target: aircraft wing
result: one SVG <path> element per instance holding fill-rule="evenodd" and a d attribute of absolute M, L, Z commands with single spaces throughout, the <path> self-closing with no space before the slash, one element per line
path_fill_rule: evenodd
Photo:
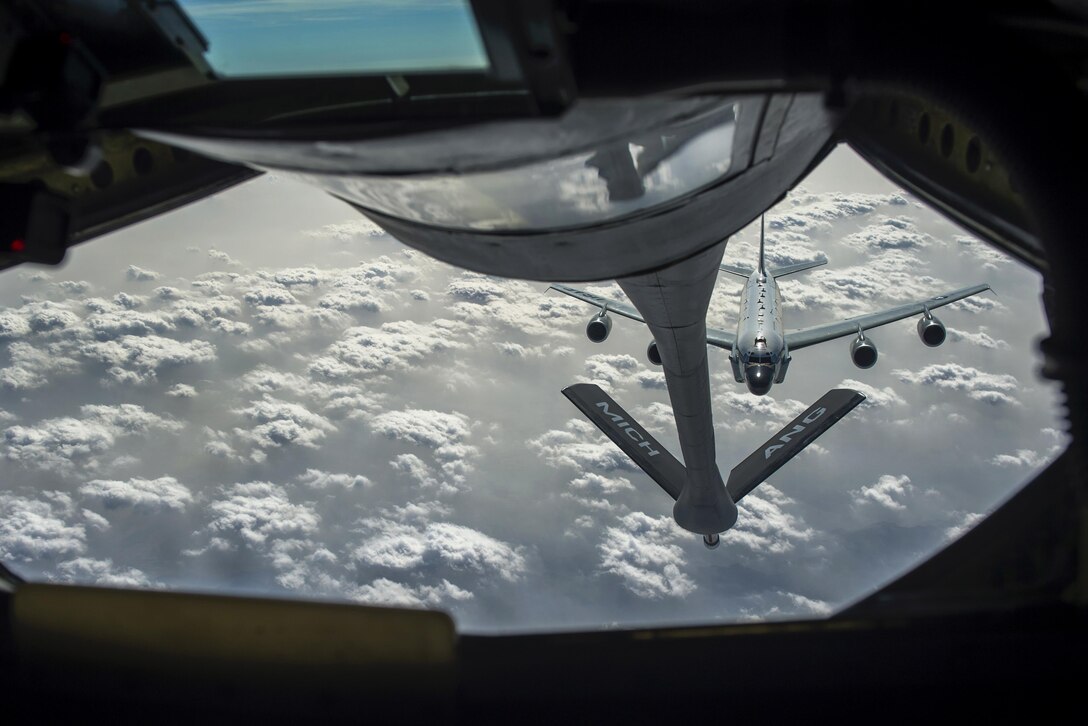
<path fill-rule="evenodd" d="M 932 297 L 924 301 L 907 304 L 870 314 L 800 330 L 786 332 L 785 339 L 788 349 L 793 351 L 819 343 L 856 334 L 859 327 L 865 331 L 924 312 L 927 307 L 931 310 L 982 292 L 990 289 L 989 284 L 979 284 Z"/>
<path fill-rule="evenodd" d="M 644 319 L 632 305 L 614 300 L 579 289 L 560 284 L 554 284 L 548 289 L 554 289 L 565 294 L 600 308 L 605 308 L 610 312 L 644 323 Z"/>
<path fill-rule="evenodd" d="M 735 334 L 708 327 L 706 330 L 707 334 L 707 343 L 717 347 L 732 351 L 735 341 Z"/>
<path fill-rule="evenodd" d="M 576 288 L 560 284 L 552 284 L 549 289 L 553 289 L 599 308 L 604 308 L 608 311 L 639 322 L 646 323 L 635 307 L 628 303 L 620 302 Z M 735 339 L 735 334 L 729 332 L 707 327 L 707 343 L 728 350 L 732 350 Z"/>

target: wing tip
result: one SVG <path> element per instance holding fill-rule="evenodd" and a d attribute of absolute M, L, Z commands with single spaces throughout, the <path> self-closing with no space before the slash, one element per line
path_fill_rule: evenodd
<path fill-rule="evenodd" d="M 858 404 L 867 398 L 864 394 L 854 388 L 841 387 L 832 389 L 828 393 L 843 394 L 851 394 L 851 400 L 856 400 Z"/>

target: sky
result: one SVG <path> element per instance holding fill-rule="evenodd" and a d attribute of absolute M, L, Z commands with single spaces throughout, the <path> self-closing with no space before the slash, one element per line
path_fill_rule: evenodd
<path fill-rule="evenodd" d="M 209 42 L 207 60 L 217 72 L 230 76 L 247 76 L 395 71 L 476 70 L 488 67 L 488 60 L 467 0 L 182 0 L 181 5 Z"/>
<path fill-rule="evenodd" d="M 464 633 L 741 621 L 826 615 L 874 591 L 968 530 L 1065 448 L 1057 390 L 1038 376 L 1037 342 L 1045 332 L 1039 275 L 994 251 L 891 185 L 845 148 L 839 150 L 768 214 L 768 258 L 772 266 L 827 256 L 829 265 L 781 280 L 786 330 L 912 301 L 982 281 L 996 290 L 939 310 L 950 338 L 942 348 L 923 347 L 910 319 L 870 332 L 881 353 L 875 369 L 859 370 L 850 363 L 847 338 L 795 353 L 787 380 L 760 399 L 732 380 L 725 352 L 710 349 L 719 463 L 724 473 L 830 387 L 855 387 L 868 400 L 741 502 L 739 523 L 713 552 L 671 522 L 671 501 L 559 393 L 572 382 L 597 381 L 675 453 L 679 452 L 662 374 L 645 360 L 646 330 L 620 318 L 606 343 L 589 343 L 583 328 L 595 311 L 539 283 L 499 279 L 455 269 L 400 244 L 343 203 L 283 176 L 267 176 L 73 249 L 63 268 L 23 267 L 0 273 L 0 560 L 27 579 L 441 608 L 451 613 Z M 729 330 L 735 326 L 742 280 L 720 277 L 707 324 Z M 758 247 L 758 224 L 729 240 L 724 261 L 751 267 Z M 618 286 L 598 283 L 591 290 L 620 297 Z"/>

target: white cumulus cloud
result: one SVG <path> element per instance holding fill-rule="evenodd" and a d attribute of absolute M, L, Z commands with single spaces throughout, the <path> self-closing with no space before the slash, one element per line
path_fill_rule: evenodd
<path fill-rule="evenodd" d="M 527 568 L 524 556 L 508 544 L 469 527 L 445 522 L 429 523 L 421 527 L 384 520 L 370 519 L 365 522 L 371 530 L 370 536 L 355 548 L 353 555 L 356 561 L 367 565 L 400 570 L 414 569 L 426 565 L 435 565 L 458 571 L 470 571 L 484 575 L 494 575 L 506 581 L 517 581 Z"/>
<path fill-rule="evenodd" d="M 72 523 L 68 518 L 74 513 L 71 499 L 67 494 L 44 492 L 41 498 L 29 498 L 6 492 L 0 492 L 0 550 L 0 559 L 6 562 L 35 563 L 39 560 L 82 554 L 86 547 L 86 530 L 81 524 Z"/>
<path fill-rule="evenodd" d="M 890 386 L 879 388 L 854 379 L 843 379 L 838 387 L 852 389 L 857 391 L 867 398 L 859 405 L 863 408 L 885 408 L 893 406 L 906 406 L 906 401 Z"/>
<path fill-rule="evenodd" d="M 111 449 L 119 437 L 144 434 L 154 430 L 179 431 L 182 425 L 168 418 L 154 414 L 134 404 L 123 404 L 119 406 L 86 405 L 80 408 L 82 418 L 64 417 L 44 420 L 31 426 L 16 425 L 5 429 L 0 445 L 6 458 L 32 467 L 64 473 L 69 472 L 78 465 L 96 466 L 96 457 Z"/>
<path fill-rule="evenodd" d="M 914 490 L 909 477 L 905 475 L 898 476 L 886 474 L 879 477 L 876 482 L 852 491 L 855 503 L 859 504 L 874 503 L 882 507 L 892 510 L 903 510 L 907 507 L 904 501 Z"/>
<path fill-rule="evenodd" d="M 184 509 L 193 502 L 193 496 L 189 488 L 172 477 L 165 476 L 154 479 L 133 478 L 125 481 L 115 480 L 92 480 L 80 486 L 79 491 L 86 498 L 99 501 L 108 509 L 127 507 L 153 511 L 178 510 Z"/>
<path fill-rule="evenodd" d="M 407 321 L 385 323 L 378 328 L 354 327 L 344 331 L 340 339 L 329 347 L 324 354 L 316 357 L 310 365 L 310 371 L 314 376 L 335 380 L 411 369 L 423 365 L 436 354 L 466 348 L 463 340 L 468 332 L 462 324 L 442 319 L 423 324 Z"/>
<path fill-rule="evenodd" d="M 548 464 L 555 467 L 569 467 L 579 471 L 594 469 L 601 471 L 636 471 L 636 467 L 622 451 L 589 423 L 578 419 L 573 419 L 567 422 L 566 430 L 550 430 L 538 437 L 527 441 L 526 445 Z"/>
<path fill-rule="evenodd" d="M 308 535 L 316 531 L 321 521 L 319 516 L 309 505 L 292 503 L 284 487 L 266 482 L 237 483 L 224 489 L 219 498 L 210 503 L 209 510 L 212 517 L 207 528 L 210 532 L 228 542 L 253 547 L 261 547 L 274 538 Z"/>
<path fill-rule="evenodd" d="M 215 345 L 201 340 L 184 341 L 153 335 L 144 336 L 124 335 L 120 339 L 89 343 L 80 350 L 85 357 L 107 364 L 110 378 L 122 383 L 146 384 L 156 379 L 160 369 L 186 364 L 210 362 L 216 359 Z"/>
<path fill-rule="evenodd" d="M 681 569 L 685 564 L 682 549 L 673 542 L 684 534 L 668 516 L 655 518 L 640 512 L 633 512 L 620 519 L 619 526 L 608 527 L 598 547 L 601 570 L 619 577 L 626 588 L 640 597 L 654 599 L 666 597 L 684 598 L 696 590 L 695 581 Z"/>
<path fill-rule="evenodd" d="M 298 477 L 298 481 L 308 488 L 315 489 L 326 489 L 330 487 L 340 487 L 346 489 L 363 489 L 373 486 L 371 480 L 364 476 L 344 473 L 333 473 L 311 468 Z"/>
<path fill-rule="evenodd" d="M 933 386 L 940 389 L 964 392 L 971 399 L 994 405 L 1019 405 L 1015 395 L 1018 388 L 1018 381 L 1014 376 L 1007 374 L 991 374 L 970 366 L 966 366 L 958 363 L 941 363 L 929 365 L 916 372 L 904 369 L 893 370 L 892 374 L 898 376 L 902 381 L 925 386 Z"/>
<path fill-rule="evenodd" d="M 471 432 L 470 418 L 457 412 L 449 413 L 431 410 L 407 409 L 402 411 L 391 411 L 376 416 L 371 422 L 371 427 L 376 433 L 391 438 L 408 441 L 412 443 L 434 449 L 463 441 Z"/>
<path fill-rule="evenodd" d="M 159 273 L 149 270 L 141 268 L 135 265 L 129 265 L 126 271 L 126 276 L 129 281 L 150 281 L 158 279 L 162 276 Z"/>
<path fill-rule="evenodd" d="M 351 599 L 368 604 L 377 605 L 389 605 L 413 607 L 439 607 L 451 601 L 457 602 L 470 600 L 474 597 L 473 593 L 454 584 L 445 579 L 433 585 L 423 584 L 411 585 L 398 582 L 385 578 L 378 578 L 370 583 L 354 588 L 349 594 Z"/>
<path fill-rule="evenodd" d="M 312 412 L 302 405 L 285 401 L 267 395 L 261 400 L 252 402 L 250 406 L 236 411 L 252 423 L 252 429 L 235 428 L 235 433 L 239 438 L 261 449 L 271 449 L 292 445 L 316 449 L 329 432 L 335 431 L 336 427 L 324 416 Z"/>
<path fill-rule="evenodd" d="M 997 350 L 1009 350 L 1010 346 L 1003 340 L 993 338 L 984 326 L 980 326 L 979 330 L 973 333 L 952 328 L 946 328 L 948 339 L 955 342 L 962 341 L 979 347 L 984 349 Z"/>
<path fill-rule="evenodd" d="M 626 490 L 635 489 L 630 480 L 624 477 L 608 477 L 592 472 L 588 472 L 570 482 L 571 489 L 593 492 L 607 495 Z"/>
<path fill-rule="evenodd" d="M 170 397 L 185 399 L 193 398 L 197 396 L 197 390 L 191 385 L 178 383 L 172 386 L 166 391 L 166 395 Z"/>
<path fill-rule="evenodd" d="M 585 363 L 588 381 L 611 387 L 625 384 L 643 369 L 642 364 L 635 358 L 629 355 L 622 354 L 618 355 L 599 354 L 588 357 Z"/>
<path fill-rule="evenodd" d="M 89 557 L 79 557 L 61 563 L 56 567 L 61 580 L 83 584 L 88 582 L 109 587 L 146 588 L 156 585 L 141 569 L 116 567 L 111 559 L 96 559 Z"/>
<path fill-rule="evenodd" d="M 738 503 L 741 511 L 737 524 L 722 536 L 722 546 L 742 547 L 756 554 L 779 554 L 792 551 L 799 543 L 812 541 L 816 534 L 797 514 L 792 513 L 787 509 L 795 509 L 793 500 L 769 483 L 764 483 Z"/>

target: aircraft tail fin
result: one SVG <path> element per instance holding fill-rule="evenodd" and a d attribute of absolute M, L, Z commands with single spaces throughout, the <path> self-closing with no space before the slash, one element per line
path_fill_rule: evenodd
<path fill-rule="evenodd" d="M 792 274 L 827 264 L 827 259 L 825 258 L 809 262 L 805 262 L 781 267 L 770 270 L 768 274 L 773 277 L 777 278 Z"/>
<path fill-rule="evenodd" d="M 609 396 L 598 385 L 583 383 L 569 386 L 561 391 L 586 417 L 604 433 L 636 464 L 644 471 L 675 500 L 679 498 L 686 481 L 686 468 Z"/>
<path fill-rule="evenodd" d="M 765 215 L 761 215 L 760 243 L 759 252 L 758 270 L 760 274 L 766 274 L 765 263 L 765 247 L 764 243 L 765 233 Z"/>
<path fill-rule="evenodd" d="M 733 469 L 728 478 L 726 489 L 735 503 L 754 489 L 826 431 L 865 399 L 863 395 L 851 389 L 832 389 Z"/>

